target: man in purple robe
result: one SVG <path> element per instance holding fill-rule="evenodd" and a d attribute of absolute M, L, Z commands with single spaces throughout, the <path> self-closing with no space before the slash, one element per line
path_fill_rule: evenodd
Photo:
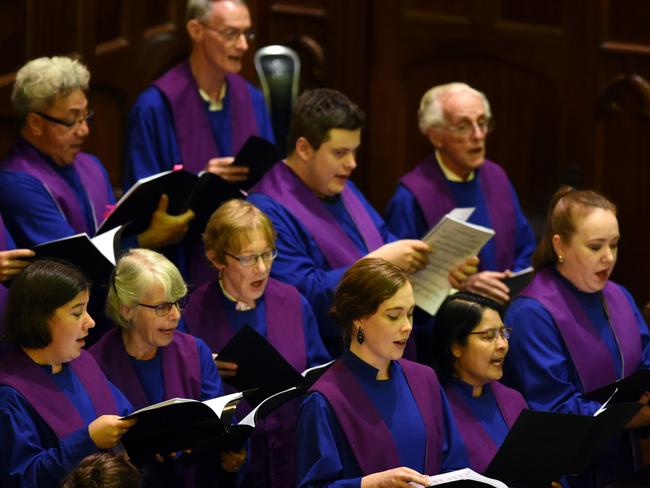
<path fill-rule="evenodd" d="M 246 180 L 248 169 L 242 166 L 232 166 L 233 158 L 250 135 L 258 135 L 274 142 L 271 124 L 262 93 L 237 74 L 242 69 L 242 59 L 254 37 L 248 8 L 243 0 L 189 0 L 186 12 L 186 26 L 192 46 L 190 57 L 169 70 L 140 95 L 129 115 L 128 125 L 125 172 L 125 186 L 129 187 L 137 180 L 172 168 L 175 164 L 182 163 L 184 168 L 197 173 L 206 169 L 234 183 Z"/>
<path fill-rule="evenodd" d="M 484 94 L 463 83 L 451 83 L 430 88 L 423 96 L 418 114 L 420 129 L 436 150 L 402 178 L 395 194 L 388 205 L 386 219 L 389 228 L 400 238 L 417 238 L 422 236 L 447 213 L 457 207 L 475 207 L 469 221 L 495 230 L 495 235 L 479 253 L 480 262 L 479 271 L 464 283 L 463 290 L 482 294 L 503 303 L 509 300 L 509 290 L 503 281 L 512 271 L 517 271 L 528 267 L 535 244 L 535 237 L 520 207 L 516 193 L 503 169 L 493 162 L 485 159 L 486 138 L 492 126 L 492 117 L 488 100 Z"/>
<path fill-rule="evenodd" d="M 273 277 L 296 286 L 310 303 L 317 317 L 323 341 L 334 358 L 340 353 L 340 332 L 328 314 L 334 289 L 349 266 L 364 256 L 379 257 L 399 266 L 408 272 L 415 272 L 426 264 L 431 248 L 421 240 L 399 240 L 389 231 L 381 218 L 349 178 L 357 165 L 356 158 L 365 117 L 362 111 L 342 93 L 328 89 L 319 89 L 303 93 L 294 108 L 288 139 L 289 154 L 286 161 L 277 163 L 251 191 L 248 199 L 269 216 L 278 235 L 276 243 L 279 252 L 272 269 Z M 468 275 L 464 265 L 452 271 L 452 284 L 457 287 Z"/>

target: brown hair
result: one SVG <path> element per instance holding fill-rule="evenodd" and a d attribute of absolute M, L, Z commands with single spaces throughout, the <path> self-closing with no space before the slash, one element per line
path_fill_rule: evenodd
<path fill-rule="evenodd" d="M 249 202 L 239 199 L 233 199 L 224 203 L 212 214 L 207 223 L 203 237 L 204 246 L 206 251 L 214 251 L 216 262 L 223 263 L 227 252 L 235 254 L 240 251 L 246 238 L 253 232 L 259 230 L 271 246 L 275 248 L 276 233 L 270 220 L 266 214 Z"/>
<path fill-rule="evenodd" d="M 62 488 L 139 488 L 141 485 L 141 475 L 133 464 L 124 456 L 107 452 L 91 454 L 84 458 L 75 469 L 68 474 L 62 483 Z"/>
<path fill-rule="evenodd" d="M 547 216 L 544 233 L 532 257 L 533 267 L 537 270 L 555 265 L 557 258 L 552 243 L 553 236 L 558 234 L 564 243 L 569 243 L 576 231 L 578 223 L 595 208 L 612 211 L 615 215 L 617 211 L 616 206 L 604 196 L 592 190 L 576 190 L 569 186 L 563 186 L 552 196 Z"/>
<path fill-rule="evenodd" d="M 337 288 L 330 313 L 343 329 L 344 344 L 349 345 L 353 327 L 353 321 L 370 315 L 376 312 L 382 302 L 390 298 L 405 284 L 410 281 L 408 276 L 402 269 L 387 261 L 377 258 L 364 258 L 352 265 L 344 275 Z"/>

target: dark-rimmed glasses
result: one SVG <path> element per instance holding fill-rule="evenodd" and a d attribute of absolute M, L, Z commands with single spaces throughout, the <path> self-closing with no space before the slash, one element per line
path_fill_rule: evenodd
<path fill-rule="evenodd" d="M 85 122 L 89 124 L 96 113 L 92 110 L 88 110 L 85 114 L 79 117 L 73 121 L 68 121 L 64 120 L 45 114 L 41 112 L 33 112 L 37 115 L 50 122 L 58 124 L 66 127 L 70 129 L 74 127 L 78 126 Z"/>
<path fill-rule="evenodd" d="M 271 263 L 277 256 L 278 252 L 277 248 L 272 250 L 264 252 L 260 254 L 252 254 L 248 255 L 238 256 L 225 252 L 225 256 L 226 255 L 230 257 L 239 261 L 242 266 L 247 267 L 251 267 L 255 266 L 260 258 L 267 264 Z"/>
<path fill-rule="evenodd" d="M 164 302 L 156 305 L 152 305 L 140 303 L 136 304 L 143 307 L 149 308 L 154 310 L 156 315 L 162 317 L 168 315 L 171 311 L 172 307 L 175 306 L 180 310 L 184 309 L 188 302 L 188 298 L 189 297 L 185 296 L 173 302 Z"/>
<path fill-rule="evenodd" d="M 496 341 L 499 336 L 503 339 L 507 341 L 510 337 L 512 332 L 512 328 L 502 327 L 504 328 L 493 328 L 478 332 L 471 332 L 467 335 L 477 335 L 481 336 L 481 339 L 487 342 L 492 342 Z"/>

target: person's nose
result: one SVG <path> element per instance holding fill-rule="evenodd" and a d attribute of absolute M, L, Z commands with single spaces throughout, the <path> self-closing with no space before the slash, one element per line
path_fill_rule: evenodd
<path fill-rule="evenodd" d="M 248 50 L 249 47 L 248 40 L 246 37 L 246 33 L 242 31 L 237 38 L 235 46 L 236 46 L 236 48 L 244 52 Z"/>
<path fill-rule="evenodd" d="M 95 327 L 95 322 L 94 320 L 86 310 L 85 315 L 85 320 L 83 326 L 86 331 L 91 328 Z"/>
<path fill-rule="evenodd" d="M 269 264 L 261 257 L 263 256 L 258 256 L 257 260 L 254 267 L 256 272 L 260 274 L 265 273 L 268 269 L 269 268 Z"/>
<path fill-rule="evenodd" d="M 610 263 L 614 262 L 616 258 L 615 255 L 614 251 L 612 250 L 610 246 L 606 246 L 605 249 L 603 256 L 603 261 L 606 263 Z"/>
<path fill-rule="evenodd" d="M 354 170 L 357 166 L 356 158 L 356 154 L 352 152 L 350 152 L 345 161 L 345 168 L 350 171 Z"/>
<path fill-rule="evenodd" d="M 90 131 L 89 125 L 86 119 L 83 119 L 75 125 L 75 134 L 79 137 L 80 137 L 84 138 L 88 136 Z"/>

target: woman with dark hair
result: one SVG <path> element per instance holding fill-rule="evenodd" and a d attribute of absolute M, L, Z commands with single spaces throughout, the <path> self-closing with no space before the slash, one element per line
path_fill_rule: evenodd
<path fill-rule="evenodd" d="M 491 299 L 470 293 L 460 292 L 446 298 L 437 313 L 433 333 L 434 367 L 444 388 L 470 462 L 470 468 L 482 473 L 487 467 L 519 414 L 527 405 L 520 393 L 497 382 L 502 377 L 504 360 L 508 350 L 509 329 L 505 328 L 502 321 L 500 305 Z"/>
<path fill-rule="evenodd" d="M 401 359 L 412 328 L 411 320 L 414 307 L 413 291 L 407 275 L 398 267 L 382 259 L 366 258 L 354 264 L 345 274 L 335 293 L 332 313 L 343 329 L 345 349 L 340 359 L 330 367 L 311 389 L 301 408 L 298 423 L 298 487 L 325 486 L 406 487 L 412 481 L 427 487 L 427 476 L 467 466 L 467 459 L 458 439 L 445 397 L 432 370 L 425 366 Z"/>
<path fill-rule="evenodd" d="M 544 235 L 533 256 L 534 279 L 509 308 L 505 321 L 513 330 L 509 357 L 506 363 L 504 381 L 521 392 L 532 409 L 588 415 L 593 415 L 602 405 L 598 402 L 584 399 L 581 395 L 633 374 L 637 370 L 650 368 L 650 338 L 647 327 L 632 297 L 625 288 L 609 280 L 616 263 L 620 236 L 615 204 L 594 191 L 578 191 L 565 186 L 552 197 Z M 570 482 L 572 486 L 602 486 L 622 472 L 633 469 L 631 452 L 620 444 L 609 455 L 603 456 L 597 471 Z M 650 425 L 650 407 L 644 406 L 630 422 L 628 428 Z M 639 401 L 646 403 L 648 399 L 645 394 Z"/>
<path fill-rule="evenodd" d="M 128 401 L 106 378 L 93 358 L 82 349 L 89 331 L 95 323 L 88 314 L 89 282 L 75 267 L 59 261 L 41 260 L 29 265 L 15 280 L 10 288 L 5 318 L 5 338 L 10 344 L 6 355 L 0 364 L 0 485 L 4 487 L 58 487 L 62 478 L 84 457 L 101 449 L 112 449 L 135 421 L 119 419 L 133 410 Z"/>
<path fill-rule="evenodd" d="M 62 484 L 62 488 L 141 488 L 142 478 L 136 467 L 123 455 L 118 455 L 108 452 L 91 454 L 83 459 L 79 465 L 71 472 L 66 477 Z"/>

